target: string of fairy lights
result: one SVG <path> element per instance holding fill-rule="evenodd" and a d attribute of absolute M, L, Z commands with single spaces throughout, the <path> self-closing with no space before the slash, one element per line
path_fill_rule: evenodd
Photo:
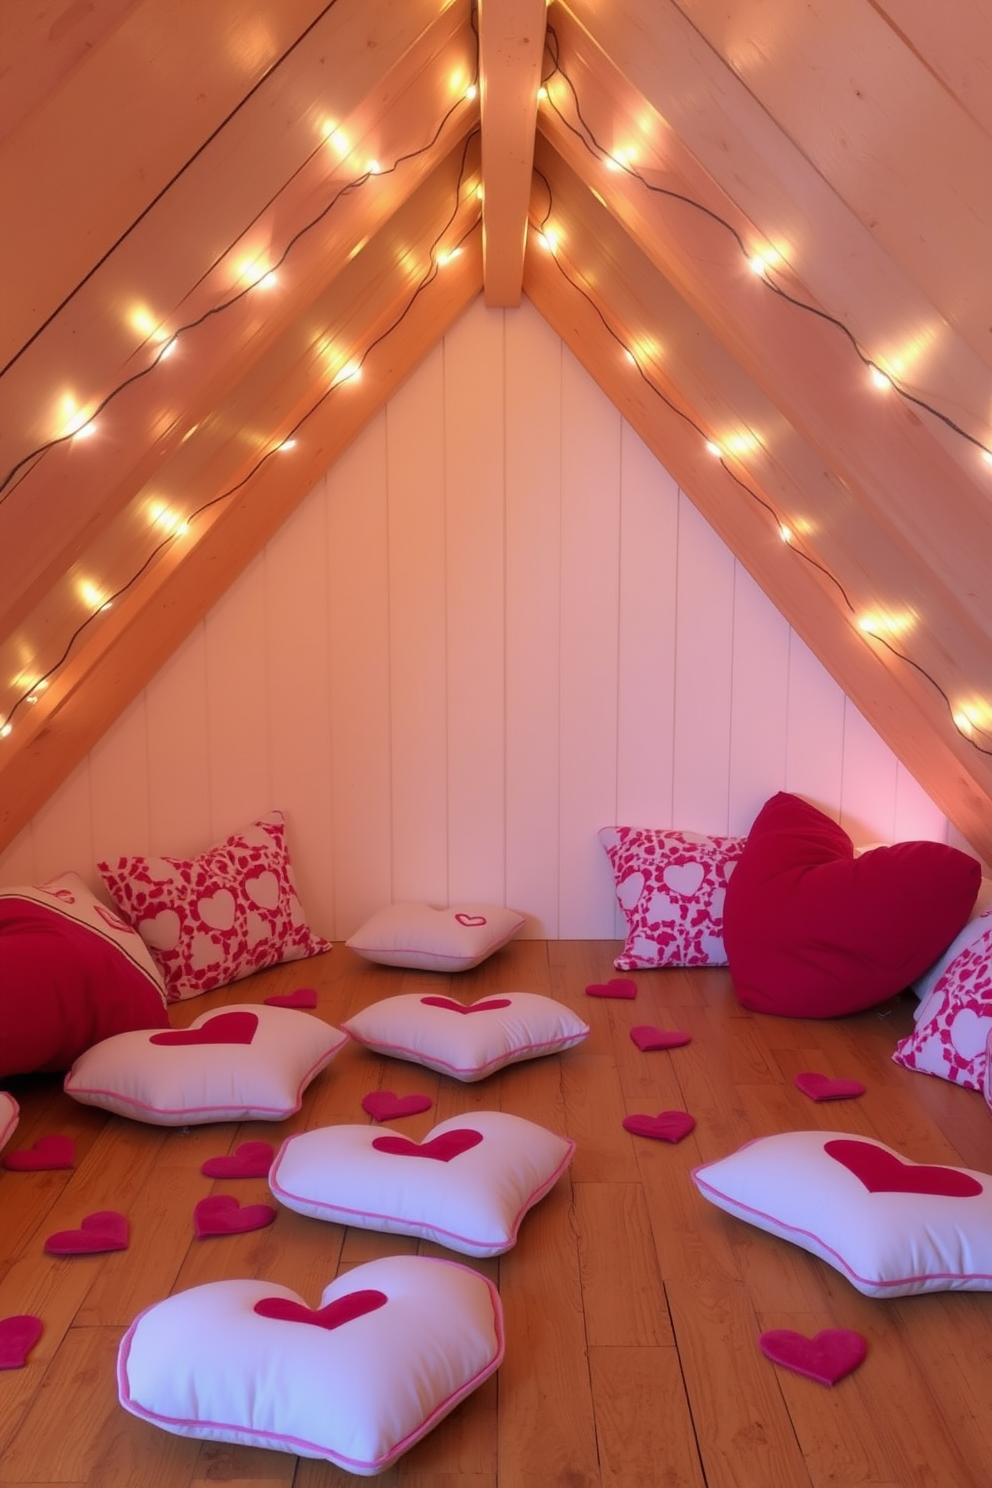
<path fill-rule="evenodd" d="M 479 133 L 477 125 L 464 138 L 454 202 L 447 220 L 432 240 L 426 266 L 396 318 L 345 362 L 292 427 L 275 437 L 238 481 L 196 507 L 155 542 L 139 568 L 110 594 L 97 594 L 90 612 L 69 636 L 60 655 L 41 676 L 33 677 L 0 721 L 0 738 L 10 735 L 17 712 L 33 704 L 67 662 L 81 636 L 109 607 L 128 593 L 165 549 L 187 533 L 191 524 L 242 489 L 274 456 L 293 447 L 315 413 L 343 384 L 359 378 L 370 354 L 402 324 L 420 297 L 480 225 L 478 212 L 458 239 L 441 249 L 460 211 L 470 146 Z M 749 267 L 768 291 L 798 310 L 834 327 L 842 335 L 879 389 L 887 389 L 932 417 L 977 449 L 982 459 L 992 465 L 992 449 L 933 404 L 912 391 L 868 354 L 842 320 L 793 294 L 772 277 L 781 260 L 775 252 L 751 248 L 734 224 L 703 203 L 650 180 L 626 154 L 606 150 L 585 118 L 575 86 L 561 65 L 558 37 L 550 24 L 546 36 L 550 65 L 541 79 L 540 101 L 604 169 L 622 172 L 645 190 L 677 202 L 704 215 L 730 236 Z M 840 578 L 804 548 L 772 504 L 735 471 L 717 439 L 660 388 L 638 355 L 610 323 L 597 299 L 566 263 L 550 225 L 554 204 L 550 185 L 540 171 L 534 171 L 548 193 L 548 211 L 535 227 L 562 277 L 586 300 L 650 393 L 690 427 L 735 484 L 765 511 L 785 546 L 801 560 L 816 569 L 835 587 L 856 629 L 916 671 L 943 699 L 955 731 L 980 754 L 992 753 L 975 735 L 992 740 L 992 729 L 984 725 L 984 714 L 973 706 L 957 707 L 936 678 L 883 634 L 885 628 L 858 613 Z M 97 403 L 58 434 L 21 457 L 0 480 L 0 505 L 48 452 L 91 431 L 98 416 L 132 384 L 151 375 L 175 348 L 178 341 L 257 291 L 270 289 L 296 245 L 320 224 L 342 199 L 432 150 L 455 113 L 477 99 L 478 63 L 473 79 L 443 115 L 429 141 L 383 166 L 373 161 L 335 192 L 325 206 L 295 231 L 263 272 L 168 334 L 159 331 L 157 347 L 147 363 L 115 385 Z M 569 100 L 576 122 L 566 116 L 552 88 L 556 82 Z M 475 6 L 471 8 L 478 49 Z"/>

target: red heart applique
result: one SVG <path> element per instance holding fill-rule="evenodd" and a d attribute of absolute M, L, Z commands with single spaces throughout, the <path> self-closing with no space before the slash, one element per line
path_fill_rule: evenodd
<path fill-rule="evenodd" d="M 241 1206 L 236 1198 L 226 1195 L 215 1195 L 199 1201 L 194 1208 L 194 1229 L 198 1238 L 245 1233 L 268 1226 L 275 1220 L 277 1212 L 275 1208 L 264 1203 Z"/>
<path fill-rule="evenodd" d="M 44 1248 L 47 1253 L 59 1255 L 88 1254 L 127 1249 L 129 1239 L 129 1223 L 125 1215 L 117 1211 L 99 1211 L 84 1217 L 79 1229 L 57 1232 L 46 1239 Z"/>
<path fill-rule="evenodd" d="M 487 922 L 486 916 L 481 915 L 477 915 L 460 912 L 455 915 L 456 922 L 461 925 L 467 927 L 483 927 Z"/>
<path fill-rule="evenodd" d="M 691 1035 L 680 1030 L 663 1030 L 657 1027 L 648 1025 L 640 1025 L 630 1029 L 630 1037 L 643 1052 L 679 1047 L 691 1043 Z"/>
<path fill-rule="evenodd" d="M 476 1130 L 455 1128 L 440 1134 L 429 1141 L 418 1144 L 402 1136 L 390 1135 L 375 1138 L 371 1144 L 375 1150 L 399 1156 L 427 1158 L 444 1162 L 448 1162 L 482 1142 L 484 1136 Z"/>
<path fill-rule="evenodd" d="M 19 1149 L 6 1154 L 0 1160 L 3 1167 L 13 1171 L 36 1171 L 62 1169 L 71 1169 L 74 1165 L 74 1142 L 70 1137 L 60 1134 L 52 1134 L 38 1138 L 31 1149 Z"/>
<path fill-rule="evenodd" d="M 168 1046 L 229 1044 L 236 1045 L 247 1045 L 251 1043 L 258 1026 L 258 1018 L 256 1014 L 244 1011 L 222 1013 L 209 1019 L 199 1027 L 180 1030 L 172 1030 L 154 1034 L 150 1038 L 151 1044 Z"/>
<path fill-rule="evenodd" d="M 461 1004 L 449 998 L 438 996 L 424 996 L 420 1000 L 423 1005 L 436 1007 L 462 1014 L 467 1014 L 483 1012 L 511 1006 L 509 998 L 494 998 L 467 1005 Z"/>
<path fill-rule="evenodd" d="M 833 1079 L 822 1074 L 814 1072 L 800 1072 L 795 1075 L 794 1084 L 803 1093 L 815 1101 L 837 1100 L 855 1098 L 865 1093 L 865 1086 L 857 1080 Z"/>
<path fill-rule="evenodd" d="M 976 1196 L 983 1192 L 983 1186 L 968 1173 L 955 1168 L 902 1161 L 896 1154 L 867 1142 L 851 1139 L 833 1139 L 824 1144 L 824 1151 L 858 1178 L 870 1192 L 899 1192 L 952 1197 Z"/>
<path fill-rule="evenodd" d="M 43 1330 L 43 1324 L 41 1318 L 34 1315 L 25 1314 L 10 1316 L 0 1320 L 0 1371 L 24 1367 L 29 1353 L 41 1337 Z"/>
<path fill-rule="evenodd" d="M 317 1005 L 318 999 L 316 989 L 300 988 L 288 993 L 270 995 L 262 1000 L 265 1004 L 299 1009 L 314 1009 Z"/>
<path fill-rule="evenodd" d="M 867 1352 L 867 1341 L 859 1333 L 845 1329 L 825 1329 L 810 1338 L 790 1329 L 768 1330 L 759 1337 L 759 1349 L 773 1362 L 826 1385 L 832 1385 L 858 1367 L 863 1361 Z"/>
<path fill-rule="evenodd" d="M 420 1094 L 410 1094 L 406 1096 L 399 1096 L 388 1089 L 369 1093 L 363 1098 L 361 1104 L 364 1111 L 378 1122 L 419 1113 L 430 1109 L 432 1105 L 431 1097 Z"/>
<path fill-rule="evenodd" d="M 379 1309 L 389 1301 L 385 1293 L 367 1288 L 338 1298 L 320 1309 L 312 1310 L 289 1299 L 274 1297 L 264 1298 L 255 1304 L 253 1311 L 260 1316 L 291 1322 L 317 1326 L 330 1331 Z"/>
<path fill-rule="evenodd" d="M 271 1143 L 263 1141 L 249 1141 L 239 1145 L 234 1153 L 215 1156 L 204 1161 L 200 1170 L 204 1175 L 213 1178 L 250 1178 L 267 1176 L 274 1157 L 274 1149 Z"/>
<path fill-rule="evenodd" d="M 659 1113 L 655 1116 L 636 1114 L 625 1117 L 622 1123 L 624 1129 L 634 1134 L 675 1143 L 680 1141 L 694 1129 L 695 1119 L 687 1112 L 674 1110 Z"/>
<path fill-rule="evenodd" d="M 621 999 L 634 999 L 637 994 L 637 986 L 635 982 L 629 979 L 615 978 L 604 984 L 588 984 L 585 989 L 586 995 L 595 997 Z"/>

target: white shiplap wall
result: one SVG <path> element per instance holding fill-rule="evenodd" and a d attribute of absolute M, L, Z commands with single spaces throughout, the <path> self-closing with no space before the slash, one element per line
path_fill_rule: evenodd
<path fill-rule="evenodd" d="M 528 912 L 530 935 L 610 939 L 620 934 L 608 865 L 595 837 L 601 824 L 624 822 L 743 834 L 765 798 L 783 787 L 816 800 L 862 841 L 947 837 L 946 822 L 528 302 L 516 311 L 486 310 L 480 299 L 462 318 L 1 859 L 0 883 L 32 882 L 73 867 L 98 888 L 93 864 L 104 855 L 195 852 L 273 806 L 285 810 L 301 894 L 314 927 L 343 939 L 373 910 L 394 899 L 500 901 Z"/>

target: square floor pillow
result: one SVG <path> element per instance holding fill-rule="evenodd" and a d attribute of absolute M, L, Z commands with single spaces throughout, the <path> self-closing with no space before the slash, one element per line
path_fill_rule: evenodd
<path fill-rule="evenodd" d="M 13 1134 L 19 1119 L 19 1104 L 9 1093 L 0 1091 L 0 1150 L 2 1150 Z"/>
<path fill-rule="evenodd" d="M 63 1089 L 76 1100 L 149 1124 L 182 1126 L 229 1120 L 282 1120 L 300 1109 L 303 1091 L 349 1040 L 347 1034 L 309 1013 L 289 1008 L 236 1003 L 200 1016 L 186 1029 L 132 1032 L 111 1038 L 84 1052 L 67 1074 Z"/>
<path fill-rule="evenodd" d="M 117 1033 L 140 1028 L 165 1028 L 169 1023 L 162 975 L 140 937 L 93 894 L 78 874 L 69 872 L 39 886 L 18 886 L 0 890 L 0 1078 L 17 1074 L 66 1070 L 87 1047 Z"/>
<path fill-rule="evenodd" d="M 944 970 L 918 1008 L 914 1031 L 898 1042 L 892 1060 L 906 1068 L 934 1075 L 975 1090 L 983 1089 L 989 1036 L 992 1032 L 992 909 L 975 921 L 970 921 L 953 943 L 954 953 L 946 959 Z"/>
<path fill-rule="evenodd" d="M 704 1198 L 734 1216 L 806 1249 L 840 1271 L 857 1290 L 871 1297 L 894 1297 L 943 1290 L 992 1290 L 992 1175 L 962 1168 L 913 1162 L 877 1140 L 828 1131 L 781 1133 L 749 1142 L 726 1158 L 695 1168 L 692 1177 Z"/>
<path fill-rule="evenodd" d="M 728 886 L 724 909 L 724 938 L 734 991 L 743 1005 L 761 1012 L 797 1017 L 824 1018 L 852 1013 L 874 1005 L 907 988 L 949 945 L 972 913 L 982 876 L 979 861 L 945 843 L 915 841 L 874 848 L 857 856 L 848 833 L 816 807 L 795 795 L 781 792 L 765 803 L 755 820 Z"/>
<path fill-rule="evenodd" d="M 178 1435 L 272 1449 L 329 1462 L 355 1475 L 380 1474 L 432 1429 L 501 1365 L 504 1350 L 502 1308 L 497 1291 L 488 1279 L 458 1262 L 419 1256 L 392 1256 L 357 1266 L 327 1285 L 316 1310 L 288 1287 L 266 1280 L 220 1280 L 179 1292 L 148 1308 L 131 1324 L 119 1347 L 117 1372 L 119 1401 L 131 1414 Z"/>
<path fill-rule="evenodd" d="M 541 995 L 515 992 L 464 1002 L 439 994 L 403 994 L 376 1002 L 343 1022 L 342 1026 L 356 1041 L 377 1052 L 418 1063 L 465 1082 L 477 1081 L 508 1064 L 570 1049 L 588 1037 L 590 1027 L 562 1004 Z"/>
<path fill-rule="evenodd" d="M 552 1188 L 572 1159 L 575 1143 L 519 1116 L 497 1111 L 474 1111 L 439 1123 L 419 1143 L 393 1131 L 361 1125 L 339 1125 L 311 1130 L 286 1139 L 268 1175 L 271 1192 L 284 1206 L 313 1217 L 351 1226 L 426 1238 L 464 1254 L 483 1257 L 501 1254 L 514 1246 L 523 1216 Z"/>
<path fill-rule="evenodd" d="M 163 972 L 170 1001 L 191 997 L 227 984 L 274 964 L 293 961 L 331 950 L 331 943 L 310 930 L 297 892 L 286 840 L 283 814 L 275 810 L 193 858 L 134 856 L 101 862 L 97 866 L 121 916 L 140 933 Z"/>
<path fill-rule="evenodd" d="M 614 963 L 617 969 L 630 970 L 669 966 L 684 967 L 726 965 L 723 935 L 723 910 L 727 884 L 743 849 L 745 838 L 732 836 L 708 836 L 693 832 L 620 826 L 600 829 L 598 837 L 608 855 L 614 875 L 617 901 L 627 921 L 626 943 Z"/>
<path fill-rule="evenodd" d="M 488 904 L 458 904 L 443 908 L 420 902 L 399 902 L 386 907 L 372 915 L 345 943 L 365 959 L 384 965 L 444 972 L 454 972 L 473 968 L 507 943 L 525 923 L 525 917 L 515 910 Z"/>

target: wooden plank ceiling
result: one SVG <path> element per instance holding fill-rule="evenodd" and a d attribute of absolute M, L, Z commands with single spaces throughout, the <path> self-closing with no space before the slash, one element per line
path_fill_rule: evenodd
<path fill-rule="evenodd" d="M 900 758 L 987 861 L 992 855 L 992 27 L 987 2 L 912 0 L 742 0 L 552 0 L 344 0 L 92 0 L 44 0 L 0 10 L 0 191 L 7 227 L 0 241 L 0 848 L 28 821 L 384 401 L 480 290 L 494 307 L 531 299 Z"/>

